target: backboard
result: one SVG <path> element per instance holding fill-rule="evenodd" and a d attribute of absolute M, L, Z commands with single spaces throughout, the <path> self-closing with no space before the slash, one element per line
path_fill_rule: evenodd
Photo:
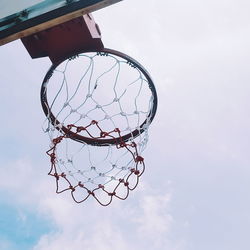
<path fill-rule="evenodd" d="M 17 0 L 0 0 L 0 45 L 2 45 L 12 41 L 20 38 L 25 37 L 38 32 L 60 24 L 83 15 L 97 10 L 108 6 L 122 0 L 25 0 L 21 1 Z"/>

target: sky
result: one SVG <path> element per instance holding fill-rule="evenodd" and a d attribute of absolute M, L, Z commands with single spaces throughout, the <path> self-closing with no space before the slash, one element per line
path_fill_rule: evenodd
<path fill-rule="evenodd" d="M 146 169 L 136 190 L 124 201 L 116 200 L 108 207 L 102 207 L 92 199 L 80 204 L 75 204 L 67 194 L 55 195 L 54 179 L 47 175 L 50 166 L 48 157 L 45 152 L 48 148 L 48 138 L 41 129 L 44 119 L 39 97 L 41 83 L 51 63 L 47 58 L 32 60 L 20 41 L 15 41 L 0 47 L 1 69 L 0 111 L 1 115 L 0 150 L 0 250 L 31 250 L 66 250 L 71 249 L 104 250 L 108 249 L 131 250 L 153 249 L 158 250 L 248 250 L 250 246 L 249 232 L 250 228 L 250 161 L 249 156 L 250 140 L 250 118 L 249 114 L 250 80 L 249 62 L 250 56 L 250 3 L 246 0 L 221 0 L 199 1 L 170 0 L 162 1 L 136 0 L 127 0 L 94 13 L 95 20 L 100 26 L 105 47 L 119 50 L 135 58 L 149 71 L 155 83 L 159 100 L 157 115 L 150 127 L 148 144 L 144 154 Z"/>

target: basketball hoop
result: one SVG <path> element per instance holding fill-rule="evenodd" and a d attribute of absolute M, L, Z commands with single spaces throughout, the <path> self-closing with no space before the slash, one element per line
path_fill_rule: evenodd
<path fill-rule="evenodd" d="M 138 184 L 139 178 L 145 170 L 144 160 L 141 155 L 147 144 L 148 138 L 148 128 L 155 115 L 157 107 L 157 94 L 152 79 L 144 68 L 132 58 L 120 52 L 108 49 L 101 49 L 84 52 L 52 65 L 45 77 L 41 89 L 41 99 L 42 107 L 47 119 L 44 130 L 48 133 L 51 143 L 50 148 L 47 152 L 51 161 L 51 167 L 49 175 L 54 177 L 56 181 L 56 192 L 61 193 L 67 191 L 71 192 L 72 197 L 75 202 L 80 203 L 92 196 L 103 206 L 109 205 L 114 197 L 124 200 L 128 197 L 129 191 L 134 190 Z"/>

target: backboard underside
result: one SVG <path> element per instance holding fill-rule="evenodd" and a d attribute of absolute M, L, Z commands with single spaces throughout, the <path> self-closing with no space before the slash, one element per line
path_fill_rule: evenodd
<path fill-rule="evenodd" d="M 0 4 L 0 45 L 2 45 L 17 39 L 22 38 L 68 21 L 75 18 L 85 14 L 90 13 L 97 10 L 108 6 L 122 0 L 45 0 L 38 2 L 40 0 L 29 0 L 33 3 L 31 7 L 26 8 L 28 2 L 22 1 L 23 5 L 19 3 L 19 7 L 18 12 L 13 12 L 17 10 L 13 8 L 11 14 L 11 7 L 6 11 L 6 6 L 1 6 L 2 5 L 10 5 L 10 2 L 3 1 Z M 8 15 L 3 17 L 5 13 Z"/>

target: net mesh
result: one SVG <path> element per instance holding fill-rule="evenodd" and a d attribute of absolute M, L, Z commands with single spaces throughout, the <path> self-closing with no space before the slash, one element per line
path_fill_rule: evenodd
<path fill-rule="evenodd" d="M 42 102 L 47 118 L 44 124 L 44 131 L 48 133 L 51 143 L 50 148 L 47 152 L 51 161 L 51 168 L 49 174 L 56 179 L 56 192 L 61 193 L 69 190 L 74 200 L 79 203 L 92 196 L 102 205 L 109 205 L 113 198 L 126 199 L 130 191 L 136 188 L 140 177 L 145 169 L 144 160 L 141 155 L 147 144 L 148 138 L 148 128 L 152 119 L 155 97 L 152 92 L 149 80 L 137 65 L 128 60 L 113 54 L 100 52 L 88 52 L 67 60 L 56 67 L 52 67 L 45 78 L 42 88 Z M 105 147 L 98 147 L 96 145 Z"/>
<path fill-rule="evenodd" d="M 145 168 L 144 159 L 138 154 L 138 145 L 134 142 L 124 142 L 121 138 L 119 128 L 112 131 L 106 132 L 101 129 L 96 121 L 92 121 L 87 127 L 78 127 L 74 125 L 68 125 L 68 128 L 75 133 L 79 133 L 83 129 L 88 135 L 91 127 L 95 126 L 100 133 L 100 137 L 105 137 L 118 138 L 115 146 L 102 147 L 97 150 L 93 151 L 94 147 L 87 144 L 79 145 L 79 143 L 73 141 L 65 134 L 52 139 L 51 147 L 47 152 L 51 160 L 51 168 L 48 175 L 55 177 L 56 181 L 56 192 L 61 193 L 65 191 L 70 191 L 75 202 L 80 203 L 86 200 L 89 196 L 93 196 L 101 205 L 109 205 L 114 197 L 124 200 L 128 197 L 129 191 L 133 190 L 137 185 L 140 177 L 143 173 Z"/>

